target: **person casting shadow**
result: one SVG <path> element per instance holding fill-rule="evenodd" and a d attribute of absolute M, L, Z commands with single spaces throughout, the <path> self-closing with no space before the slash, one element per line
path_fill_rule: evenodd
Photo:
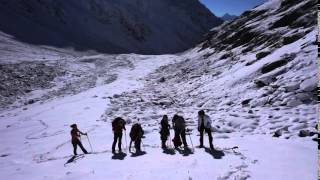
<path fill-rule="evenodd" d="M 76 124 L 72 124 L 70 127 L 72 128 L 71 133 L 71 142 L 73 146 L 73 151 L 74 155 L 77 155 L 77 146 L 79 146 L 83 152 L 84 154 L 88 154 L 87 150 L 84 148 L 79 138 L 80 138 L 80 135 L 87 135 L 87 133 L 84 133 L 82 132 L 78 129 Z"/>
<path fill-rule="evenodd" d="M 170 134 L 170 126 L 168 120 L 168 116 L 166 115 L 164 115 L 160 123 L 161 127 L 160 131 L 159 134 L 160 132 L 161 145 L 162 149 L 167 149 L 166 143 Z"/>
<path fill-rule="evenodd" d="M 209 140 L 210 149 L 213 150 L 214 148 L 212 143 L 213 139 L 211 131 L 211 124 L 212 122 L 209 116 L 205 114 L 206 113 L 202 110 L 201 109 L 198 113 L 198 130 L 200 134 L 200 143 L 199 148 L 203 148 L 203 140 L 204 132 L 206 132 L 208 134 Z"/>
<path fill-rule="evenodd" d="M 126 124 L 125 120 L 120 117 L 118 117 L 114 119 L 112 123 L 112 127 L 114 134 L 114 138 L 112 146 L 112 152 L 114 155 L 115 151 L 115 147 L 118 140 L 118 145 L 119 153 L 123 152 L 122 151 L 121 147 L 122 141 L 123 129 L 126 130 L 125 128 L 125 124 Z"/>
<path fill-rule="evenodd" d="M 131 139 L 129 147 L 130 152 L 131 150 L 131 146 L 132 142 L 134 142 L 135 150 L 136 150 L 134 154 L 137 155 L 142 155 L 146 153 L 144 152 L 142 152 L 141 149 L 141 140 L 144 134 L 144 130 L 142 128 L 140 123 L 135 123 L 132 127 L 130 131 L 130 135 L 129 133 Z"/>
<path fill-rule="evenodd" d="M 176 149 L 183 144 L 184 145 L 184 149 L 188 149 L 188 145 L 186 141 L 186 127 L 184 118 L 182 116 L 178 116 L 177 114 L 173 117 L 172 121 L 173 127 L 175 134 L 174 139 L 172 140 L 174 145 Z M 181 141 L 182 138 L 182 143 Z"/>

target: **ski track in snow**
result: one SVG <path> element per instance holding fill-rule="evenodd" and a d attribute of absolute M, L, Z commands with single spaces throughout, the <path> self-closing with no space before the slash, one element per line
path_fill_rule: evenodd
<path fill-rule="evenodd" d="M 315 154 L 314 143 L 310 139 L 304 140 L 293 138 L 289 140 L 273 138 L 260 132 L 264 132 L 266 126 L 274 125 L 273 129 L 282 126 L 281 122 L 284 118 L 277 114 L 269 121 L 259 121 L 264 116 L 254 113 L 250 115 L 237 112 L 229 112 L 230 117 L 237 118 L 240 127 L 243 120 L 253 118 L 254 125 L 249 132 L 234 130 L 230 133 L 213 133 L 215 150 L 217 151 L 211 152 L 206 149 L 194 149 L 194 152 L 186 153 L 182 151 L 164 152 L 160 149 L 159 128 L 159 121 L 162 114 L 184 113 L 189 128 L 196 129 L 196 119 L 192 117 L 198 110 L 193 107 L 183 107 L 172 97 L 170 91 L 153 83 L 162 77 L 153 73 L 158 67 L 171 63 L 177 63 L 185 58 L 182 56 L 167 55 L 163 56 L 124 56 L 130 67 L 126 66 L 119 70 L 117 80 L 107 84 L 88 89 L 78 94 L 55 98 L 39 103 L 29 105 L 27 109 L 19 108 L 2 112 L 0 116 L 1 130 L 0 135 L 5 138 L 0 139 L 0 143 L 4 146 L 0 147 L 0 176 L 17 179 L 104 179 L 108 178 L 117 179 L 173 179 L 215 179 L 224 180 L 233 179 L 237 180 L 266 178 L 271 179 L 302 179 L 295 173 L 299 173 L 311 180 L 315 175 L 312 169 L 305 172 L 281 172 L 283 168 L 288 166 L 289 170 L 305 167 L 314 167 L 315 159 L 305 154 Z M 130 155 L 124 147 L 126 154 L 123 159 L 111 155 L 111 145 L 113 138 L 111 127 L 111 121 L 116 116 L 124 116 L 126 120 L 133 122 L 141 117 L 146 137 L 143 141 L 143 150 L 147 153 L 140 156 Z M 93 148 L 93 154 L 79 156 L 74 163 L 65 164 L 72 156 L 72 146 L 70 140 L 70 127 L 71 123 L 77 123 L 81 131 L 88 132 Z M 150 95 L 150 102 L 154 102 L 156 106 L 128 102 L 132 99 L 139 99 L 138 102 L 143 102 L 144 97 Z M 174 108 L 159 108 L 158 103 L 166 103 L 164 96 L 174 102 Z M 191 137 L 194 146 L 198 144 L 198 133 L 193 129 Z M 83 137 L 82 141 L 87 150 L 91 152 L 87 137 Z M 307 116 L 314 111 L 302 109 L 303 114 Z M 222 117 L 216 118 L 219 114 L 213 117 L 214 121 L 224 122 Z M 299 160 L 299 164 L 290 165 L 290 161 Z M 269 176 L 269 169 L 273 169 L 275 175 Z M 217 109 L 207 109 L 212 114 L 216 113 Z M 123 137 L 123 146 L 128 145 Z M 126 127 L 129 132 L 131 123 Z M 207 135 L 203 141 L 207 144 Z M 270 113 L 267 108 L 264 113 Z M 307 122 L 301 122 L 302 127 Z M 187 140 L 191 147 L 189 136 Z M 125 167 L 125 172 L 119 167 Z M 126 133 L 128 142 L 130 137 Z M 79 147 L 77 153 L 81 153 Z M 294 110 L 288 108 L 289 112 Z M 231 149 L 236 146 L 240 148 Z M 111 109 L 112 114 L 108 115 Z"/>
<path fill-rule="evenodd" d="M 69 127 L 63 121 L 61 129 L 61 122 L 53 122 L 47 118 L 49 115 L 59 113 L 57 117 L 65 119 L 67 118 L 62 115 L 68 108 L 64 109 L 65 107 L 72 106 L 76 107 L 84 101 L 90 101 L 93 95 L 100 97 L 105 95 L 106 91 L 101 90 L 106 88 L 104 87 L 98 87 L 86 91 L 77 95 L 64 98 L 60 98 L 49 101 L 43 104 L 36 104 L 24 111 L 12 110 L 8 113 L 2 114 L 1 122 L 10 122 L 11 125 L 8 128 L 4 135 L 5 137 L 7 133 L 11 136 L 20 136 L 24 134 L 24 142 L 15 142 L 14 145 L 10 145 L 4 149 L 1 149 L 1 154 L 8 154 L 8 158 L 16 159 L 11 164 L 18 167 L 13 173 L 17 175 L 13 177 L 19 180 L 20 176 L 19 171 L 23 171 L 21 175 L 30 172 L 30 170 L 24 170 L 24 163 L 27 163 L 34 167 L 38 167 L 44 164 L 48 165 L 51 162 L 56 162 L 54 166 L 61 166 L 61 162 L 64 162 L 72 156 L 68 155 L 61 156 L 60 154 L 69 154 L 73 150 L 69 138 Z M 154 66 L 151 68 L 156 68 L 161 65 L 156 65 L 146 61 L 152 61 L 149 59 L 141 62 L 137 62 L 135 69 L 131 69 L 128 73 L 119 73 L 125 75 L 116 82 L 120 86 L 124 83 L 128 83 L 135 88 L 139 88 L 144 87 L 137 82 L 135 82 L 137 78 L 143 78 L 143 76 L 139 77 L 135 77 L 142 69 L 149 65 Z M 83 123 L 79 123 L 81 130 L 84 130 L 90 134 L 98 128 L 106 125 L 104 121 L 102 126 L 100 123 L 96 124 L 91 124 L 91 122 L 85 122 L 89 124 L 88 128 L 84 128 Z M 232 168 L 229 173 L 221 178 L 226 179 L 234 174 L 245 172 L 247 165 L 240 165 Z M 87 157 L 79 157 L 79 160 L 90 158 L 90 156 L 102 155 L 106 154 L 111 156 L 111 150 L 101 150 L 95 152 Z M 142 146 L 146 152 L 159 150 L 161 146 L 147 143 Z M 19 150 L 14 152 L 15 146 L 18 144 L 24 144 L 22 148 L 27 150 L 28 155 L 22 158 Z M 80 109 L 73 112 L 75 116 L 79 116 L 83 115 L 82 111 L 90 110 L 96 108 L 86 104 L 85 110 Z M 225 154 L 239 156 L 239 159 L 248 159 L 241 154 L 242 153 L 230 152 L 227 149 Z M 132 89 L 127 89 L 128 86 L 119 87 L 115 86 L 112 88 L 117 89 L 118 94 Z M 104 106 L 101 110 L 100 115 L 103 113 L 107 103 L 103 100 Z M 11 128 L 16 128 L 17 132 L 9 132 Z M 169 63 L 174 62 L 170 59 L 165 62 L 159 63 Z M 4 162 L 5 168 L 9 168 L 9 173 L 11 168 Z M 40 151 L 36 150 L 39 145 L 42 147 Z M 58 143 L 62 139 L 67 139 L 69 140 Z M 85 144 L 88 151 L 89 149 L 88 144 Z M 111 132 L 108 132 L 109 136 L 112 137 Z M 135 176 L 129 175 L 128 177 L 134 178 Z M 38 152 L 39 153 L 35 155 L 33 151 Z M 38 179 L 46 179 L 44 176 Z M 142 73 L 147 75 L 147 71 Z M 6 142 L 2 142 L 2 144 L 7 144 Z M 37 179 L 35 176 L 31 179 Z M 49 142 L 54 139 L 53 143 Z M 196 164 L 192 163 L 195 168 Z M 113 139 L 109 137 L 109 141 Z M 87 139 L 83 138 L 84 142 Z M 109 94 L 111 97 L 113 94 Z M 86 97 L 84 99 L 82 95 Z M 80 161 L 76 161 L 78 164 Z M 77 163 L 75 166 L 79 166 Z M 65 173 L 70 174 L 71 172 Z"/>

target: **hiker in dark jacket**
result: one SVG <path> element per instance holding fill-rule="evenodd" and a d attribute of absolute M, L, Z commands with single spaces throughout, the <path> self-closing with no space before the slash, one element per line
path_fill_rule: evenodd
<path fill-rule="evenodd" d="M 203 136 L 205 131 L 208 134 L 209 140 L 210 149 L 214 149 L 212 142 L 213 140 L 211 130 L 211 124 L 212 122 L 209 116 L 205 114 L 206 113 L 202 110 L 201 109 L 198 113 L 198 130 L 200 133 L 200 143 L 199 147 L 202 148 L 203 146 Z"/>
<path fill-rule="evenodd" d="M 73 151 L 74 155 L 77 155 L 77 146 L 79 146 L 80 147 L 84 154 L 88 154 L 87 150 L 84 148 L 79 138 L 80 138 L 80 135 L 87 135 L 87 133 L 84 133 L 82 132 L 78 129 L 76 124 L 72 124 L 70 127 L 72 128 L 71 133 L 71 139 L 72 137 L 71 141 L 73 146 Z"/>
<path fill-rule="evenodd" d="M 166 142 L 168 138 L 168 137 L 170 134 L 170 126 L 168 120 L 168 116 L 166 115 L 164 115 L 160 123 L 161 124 L 161 128 L 160 132 L 162 144 L 162 148 L 164 149 L 168 148 L 166 146 Z"/>
<path fill-rule="evenodd" d="M 183 144 L 185 149 L 188 149 L 188 146 L 186 140 L 186 127 L 184 118 L 182 116 L 174 115 L 173 120 L 172 118 L 172 123 L 175 134 L 173 141 L 175 148 L 177 148 Z M 182 143 L 181 141 L 182 138 Z"/>
<path fill-rule="evenodd" d="M 142 152 L 141 151 L 141 140 L 144 134 L 144 131 L 141 126 L 140 123 L 135 123 L 132 127 L 130 132 L 130 136 L 131 140 L 130 142 L 129 149 L 131 149 L 131 145 L 133 141 L 135 144 L 136 153 Z"/>
<path fill-rule="evenodd" d="M 126 124 L 125 120 L 120 117 L 118 117 L 114 119 L 112 123 L 112 127 L 114 134 L 114 138 L 112 146 L 112 153 L 115 153 L 115 147 L 118 140 L 118 146 L 119 152 L 122 152 L 121 146 L 122 142 L 121 143 L 122 139 L 123 129 L 126 130 L 125 128 L 125 124 Z"/>

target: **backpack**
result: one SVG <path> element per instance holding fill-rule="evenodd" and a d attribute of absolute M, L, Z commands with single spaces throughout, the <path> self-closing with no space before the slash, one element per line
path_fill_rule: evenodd
<path fill-rule="evenodd" d="M 185 128 L 185 121 L 183 117 L 179 116 L 180 117 L 177 117 L 174 123 L 175 123 L 175 127 L 176 129 L 180 129 L 181 130 Z"/>
<path fill-rule="evenodd" d="M 161 124 L 161 128 L 159 132 L 160 134 L 166 136 L 170 134 L 170 129 L 169 131 L 170 125 L 169 126 L 168 121 L 166 121 L 162 120 L 160 124 Z"/>
<path fill-rule="evenodd" d="M 112 122 L 112 130 L 115 131 L 121 131 L 124 125 L 125 125 L 125 121 L 121 118 L 117 117 L 119 118 L 114 119 Z"/>
<path fill-rule="evenodd" d="M 112 130 L 116 130 L 115 129 L 117 125 L 117 121 L 118 122 L 116 119 L 112 121 Z"/>
<path fill-rule="evenodd" d="M 142 128 L 140 124 L 137 123 L 132 126 L 132 127 L 129 135 L 132 140 L 135 141 L 137 139 L 142 138 L 142 137 L 144 133 Z"/>

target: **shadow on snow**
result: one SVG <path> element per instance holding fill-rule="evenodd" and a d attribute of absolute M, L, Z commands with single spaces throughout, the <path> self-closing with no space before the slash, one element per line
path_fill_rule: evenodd
<path fill-rule="evenodd" d="M 225 155 L 223 151 L 214 149 L 212 150 L 209 148 L 205 147 L 205 152 L 209 154 L 215 159 L 222 159 L 223 155 L 224 157 Z"/>
<path fill-rule="evenodd" d="M 112 159 L 117 160 L 124 160 L 124 158 L 128 155 L 125 153 L 121 152 L 119 153 L 114 153 L 112 157 Z"/>
<path fill-rule="evenodd" d="M 182 149 L 176 148 L 177 151 L 184 156 L 189 156 L 190 154 L 194 154 L 191 149 L 187 148 L 186 149 Z"/>
<path fill-rule="evenodd" d="M 135 157 L 142 156 L 148 153 L 144 152 L 146 151 L 139 151 L 141 152 L 136 152 L 131 154 L 131 157 Z"/>
<path fill-rule="evenodd" d="M 164 148 L 163 151 L 164 154 L 173 155 L 175 155 L 176 154 L 174 149 L 170 148 Z"/>

